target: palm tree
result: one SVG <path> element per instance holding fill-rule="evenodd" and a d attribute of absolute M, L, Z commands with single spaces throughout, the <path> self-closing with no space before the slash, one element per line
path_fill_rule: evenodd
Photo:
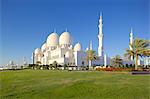
<path fill-rule="evenodd" d="M 57 65 L 58 65 L 56 60 L 55 62 L 54 60 L 53 65 L 55 69 L 57 69 Z"/>
<path fill-rule="evenodd" d="M 126 50 L 126 54 L 125 52 L 124 56 L 129 58 L 129 60 L 132 56 L 134 60 L 135 57 L 135 70 L 139 69 L 138 68 L 138 64 L 139 56 L 142 58 L 143 57 L 150 56 L 150 45 L 149 47 L 150 43 L 150 40 L 148 40 L 136 38 L 131 46 L 131 43 L 130 45 L 132 49 L 133 50 L 127 49 Z"/>
<path fill-rule="evenodd" d="M 87 54 L 86 60 L 89 62 L 89 68 L 91 68 L 92 64 L 93 59 L 94 60 L 97 60 L 99 58 L 96 56 L 96 52 L 93 50 L 89 50 L 86 52 Z"/>
<path fill-rule="evenodd" d="M 112 60 L 113 64 L 113 66 L 118 67 L 122 65 L 123 64 L 123 60 L 121 59 L 120 55 L 116 55 Z"/>

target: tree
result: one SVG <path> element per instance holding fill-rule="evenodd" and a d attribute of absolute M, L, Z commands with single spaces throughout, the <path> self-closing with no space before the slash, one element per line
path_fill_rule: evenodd
<path fill-rule="evenodd" d="M 119 67 L 123 65 L 123 61 L 120 56 L 121 55 L 116 55 L 112 60 L 113 66 L 115 67 Z"/>
<path fill-rule="evenodd" d="M 126 68 L 130 67 L 128 66 L 130 65 L 126 64 Z"/>
<path fill-rule="evenodd" d="M 125 52 L 124 56 L 129 58 L 130 60 L 132 56 L 133 58 L 134 60 L 135 58 L 135 70 L 139 69 L 138 68 L 138 61 L 140 56 L 141 58 L 144 57 L 148 56 L 149 58 L 150 54 L 150 45 L 149 47 L 150 43 L 150 40 L 148 40 L 136 38 L 131 46 L 131 43 L 130 45 L 132 49 L 133 50 L 129 49 L 126 49 L 126 54 Z"/>
<path fill-rule="evenodd" d="M 53 65 L 51 63 L 49 66 L 49 69 L 52 69 Z"/>
<path fill-rule="evenodd" d="M 86 52 L 87 54 L 86 60 L 89 62 L 89 68 L 91 68 L 92 64 L 93 59 L 94 60 L 98 60 L 98 56 L 97 58 L 96 53 L 94 50 L 89 50 Z"/>
<path fill-rule="evenodd" d="M 57 65 L 57 61 L 55 61 L 54 60 L 53 65 L 56 70 L 58 63 Z"/>
<path fill-rule="evenodd" d="M 67 64 L 64 64 L 64 70 L 66 70 L 67 66 Z"/>
<path fill-rule="evenodd" d="M 84 66 L 84 61 L 82 61 L 82 66 Z"/>
<path fill-rule="evenodd" d="M 81 65 L 82 70 L 85 68 L 84 63 L 84 61 L 82 61 L 82 67 Z"/>
<path fill-rule="evenodd" d="M 43 69 L 49 69 L 49 65 L 42 65 L 43 67 Z"/>

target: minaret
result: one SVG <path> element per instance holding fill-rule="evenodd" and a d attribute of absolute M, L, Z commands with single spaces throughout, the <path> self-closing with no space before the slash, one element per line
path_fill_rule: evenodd
<path fill-rule="evenodd" d="M 27 65 L 26 57 L 23 57 L 23 66 L 26 67 Z"/>
<path fill-rule="evenodd" d="M 102 18 L 102 13 L 101 13 L 99 21 L 99 27 L 98 25 L 99 29 L 99 33 L 98 37 L 99 41 L 98 50 L 98 56 L 103 56 L 103 33 L 102 29 L 103 25 Z"/>
<path fill-rule="evenodd" d="M 133 32 L 131 27 L 130 36 L 130 45 L 129 46 L 130 50 L 134 50 L 133 49 L 131 45 L 133 44 L 133 39 L 134 41 L 133 36 Z M 133 56 L 131 56 L 131 60 L 133 60 Z"/>
<path fill-rule="evenodd" d="M 92 50 L 92 41 L 90 41 L 90 50 Z"/>
<path fill-rule="evenodd" d="M 34 65 L 35 63 L 35 53 L 33 51 L 32 56 L 32 61 Z"/>

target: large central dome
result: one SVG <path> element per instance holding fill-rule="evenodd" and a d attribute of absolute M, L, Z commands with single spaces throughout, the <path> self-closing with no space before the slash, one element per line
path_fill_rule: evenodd
<path fill-rule="evenodd" d="M 71 43 L 71 37 L 69 33 L 70 32 L 63 32 L 60 36 L 59 40 L 59 44 L 62 45 L 70 45 Z"/>
<path fill-rule="evenodd" d="M 53 33 L 49 35 L 47 39 L 47 46 L 57 46 L 59 42 L 57 41 L 59 41 L 59 37 L 57 33 Z"/>

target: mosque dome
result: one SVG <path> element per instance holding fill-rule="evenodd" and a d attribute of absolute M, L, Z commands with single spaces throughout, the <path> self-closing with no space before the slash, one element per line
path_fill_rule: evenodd
<path fill-rule="evenodd" d="M 46 43 L 44 43 L 41 48 L 42 53 L 46 48 L 47 47 Z"/>
<path fill-rule="evenodd" d="M 35 54 L 39 54 L 41 52 L 40 48 L 36 48 L 38 49 L 35 49 Z"/>
<path fill-rule="evenodd" d="M 65 53 L 65 57 L 69 58 L 72 57 L 73 53 L 70 51 L 68 51 Z"/>
<path fill-rule="evenodd" d="M 80 43 L 77 43 L 74 47 L 74 51 L 81 51 L 82 47 Z"/>
<path fill-rule="evenodd" d="M 70 55 L 68 54 L 70 54 L 69 51 L 65 53 L 65 57 L 69 58 Z"/>
<path fill-rule="evenodd" d="M 60 36 L 59 40 L 59 44 L 62 45 L 70 45 L 71 43 L 71 37 L 69 33 L 70 32 L 63 32 Z"/>
<path fill-rule="evenodd" d="M 57 33 L 52 33 L 48 36 L 47 41 L 47 46 L 54 46 L 58 45 L 59 37 Z"/>

